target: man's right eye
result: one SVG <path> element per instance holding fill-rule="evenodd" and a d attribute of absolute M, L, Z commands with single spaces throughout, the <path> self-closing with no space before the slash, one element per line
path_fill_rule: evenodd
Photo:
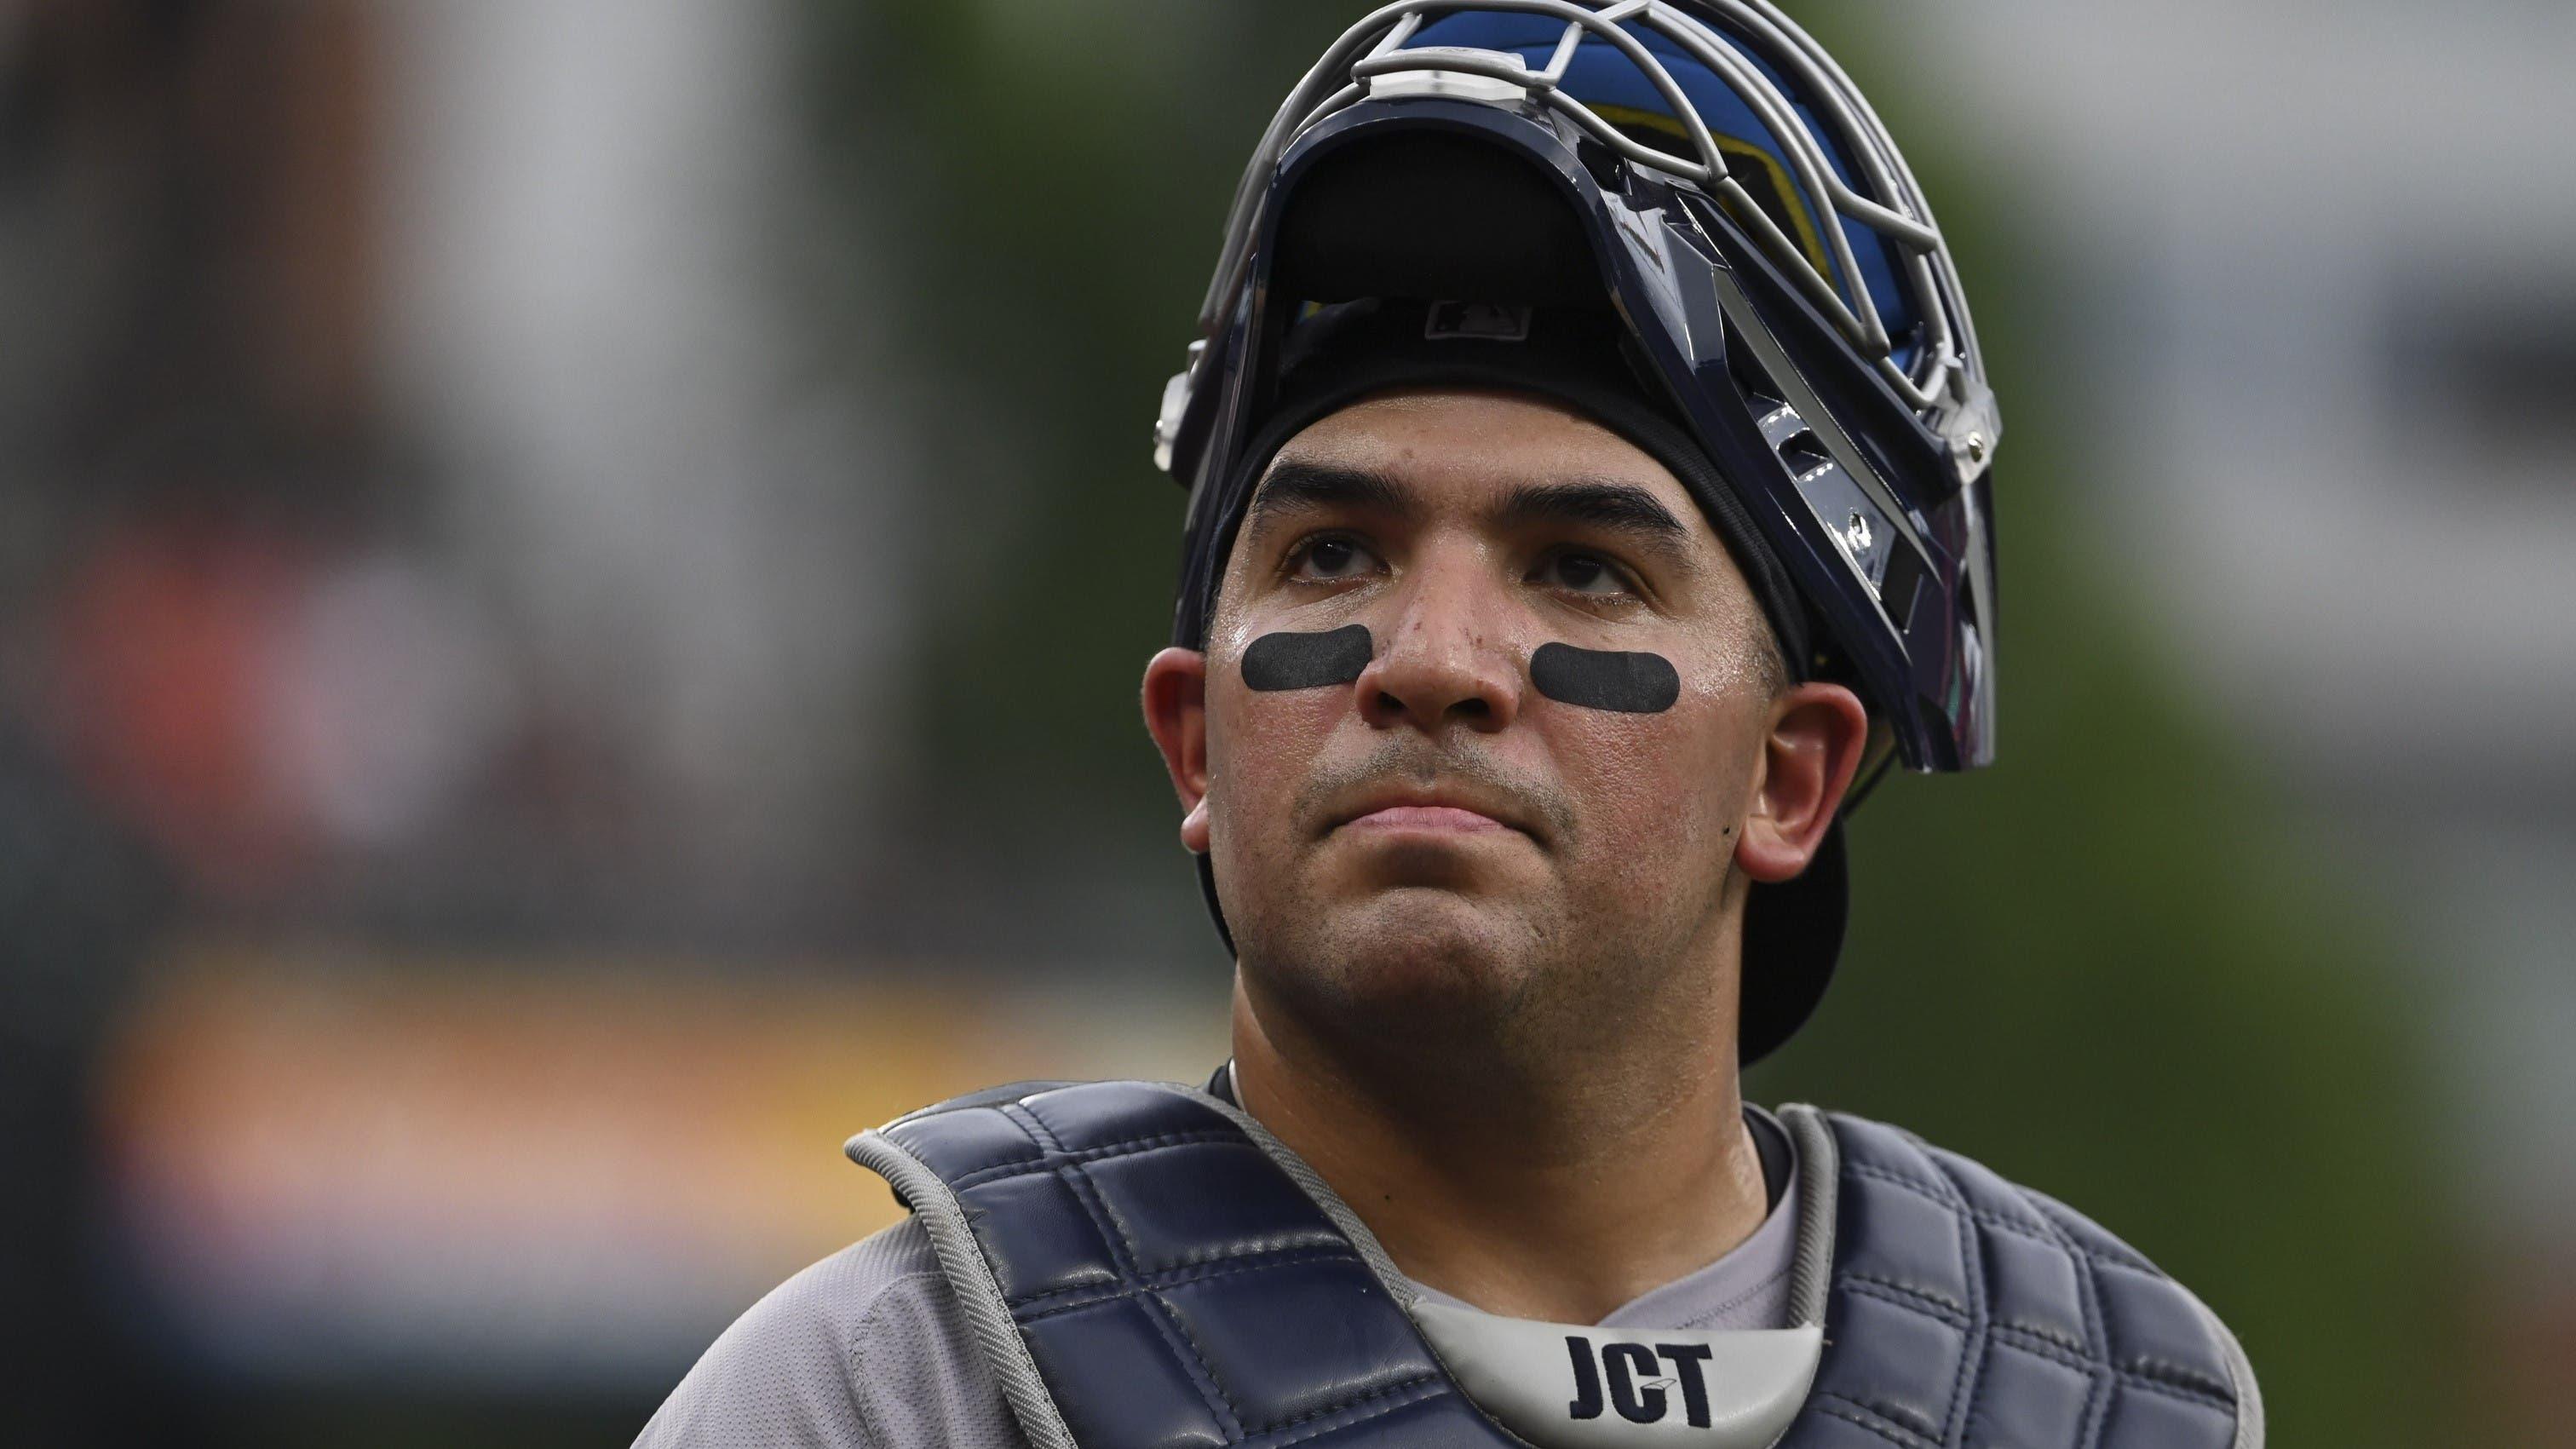
<path fill-rule="evenodd" d="M 1375 557 L 1363 546 L 1347 538 L 1323 537 L 1301 545 L 1290 561 L 1290 577 L 1306 581 L 1337 581 L 1363 576 L 1375 562 Z"/>

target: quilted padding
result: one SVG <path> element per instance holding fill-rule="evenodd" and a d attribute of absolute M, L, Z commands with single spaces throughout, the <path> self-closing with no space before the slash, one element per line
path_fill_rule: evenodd
<path fill-rule="evenodd" d="M 1061 1087 L 919 1113 L 883 1133 L 948 1182 L 1053 1400 L 1082 1449 L 1179 1449 L 1183 1446 L 1492 1449 L 1517 1444 L 1463 1398 L 1399 1306 L 1328 1217 L 1230 1118 L 1190 1096 L 1150 1084 L 1112 1082 Z"/>
<path fill-rule="evenodd" d="M 1826 1317 L 1827 1346 L 1809 1402 L 1782 1442 L 1783 1449 L 2225 1449 L 2236 1443 L 2238 1404 L 2225 1346 L 2187 1293 L 2112 1236 L 2050 1198 L 2015 1187 L 1977 1164 L 1881 1124 L 1829 1113 L 1840 1154 L 1838 1228 Z"/>
<path fill-rule="evenodd" d="M 1396 1300 L 1322 1208 L 1231 1118 L 1192 1093 L 1151 1083 L 1112 1082 L 999 1089 L 903 1118 L 881 1134 L 946 1183 L 1044 1385 L 1080 1449 L 1179 1449 L 1183 1446 L 1496 1449 L 1521 1443 L 1466 1400 Z M 2237 1444 L 2238 1392 L 2222 1334 L 2187 1294 L 2119 1241 L 2063 1206 L 1889 1126 L 1826 1113 L 1839 1158 L 1833 1254 L 1818 1375 L 1780 1449 L 2230 1449 Z"/>

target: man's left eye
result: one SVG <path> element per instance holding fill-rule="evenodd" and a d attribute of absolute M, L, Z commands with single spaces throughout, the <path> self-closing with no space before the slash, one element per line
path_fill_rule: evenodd
<path fill-rule="evenodd" d="M 1631 592 L 1629 581 L 1615 564 L 1590 553 L 1567 551 L 1552 555 L 1541 564 L 1537 572 L 1537 581 L 1576 594 L 1597 597 L 1613 597 Z"/>

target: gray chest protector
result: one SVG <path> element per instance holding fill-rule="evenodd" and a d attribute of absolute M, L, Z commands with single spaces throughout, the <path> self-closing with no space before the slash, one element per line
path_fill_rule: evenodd
<path fill-rule="evenodd" d="M 2260 1449 L 2262 1412 L 2250 1370 L 2231 1336 L 2195 1298 L 2113 1237 L 2062 1205 L 1886 1125 L 1794 1106 L 1780 1113 L 1799 1150 L 1795 1329 L 1730 1336 L 1594 1330 L 1489 1319 L 1532 1356 L 1466 1362 L 1436 1305 L 1422 1303 L 1363 1226 L 1312 1170 L 1231 1103 L 1167 1083 L 1016 1084 L 930 1107 L 852 1140 L 850 1155 L 883 1175 L 924 1223 L 944 1271 L 1033 1449 L 1291 1449 L 1450 1449 L 1655 1443 L 1819 1449 Z"/>

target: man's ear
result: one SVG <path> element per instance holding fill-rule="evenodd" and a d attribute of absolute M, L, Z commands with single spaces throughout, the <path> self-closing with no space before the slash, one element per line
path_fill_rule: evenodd
<path fill-rule="evenodd" d="M 1164 761 L 1185 814 L 1179 831 L 1184 847 L 1195 854 L 1207 854 L 1211 844 L 1206 796 L 1208 784 L 1207 722 L 1205 698 L 1206 658 L 1198 651 L 1174 647 L 1161 650 L 1148 664 L 1143 680 L 1142 705 L 1146 725 Z"/>
<path fill-rule="evenodd" d="M 1838 684 L 1810 682 L 1785 690 L 1773 704 L 1760 773 L 1735 854 L 1736 862 L 1752 880 L 1769 884 L 1792 879 L 1804 871 L 1831 826 L 1867 747 L 1867 713 L 1854 692 Z"/>

